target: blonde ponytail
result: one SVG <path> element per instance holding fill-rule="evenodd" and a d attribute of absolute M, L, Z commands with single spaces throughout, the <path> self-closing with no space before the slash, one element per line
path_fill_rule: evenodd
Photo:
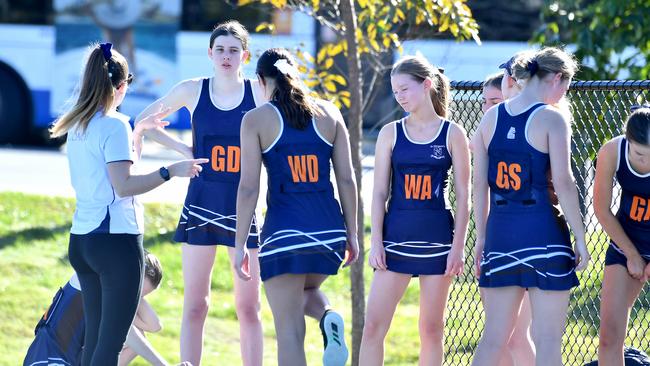
<path fill-rule="evenodd" d="M 114 50 L 109 52 L 110 58 L 106 59 L 105 52 L 101 49 L 99 44 L 93 44 L 90 48 L 90 52 L 85 67 L 77 100 L 72 109 L 58 118 L 50 129 L 50 136 L 54 138 L 62 136 L 72 129 L 79 126 L 84 133 L 93 116 L 99 111 L 106 113 L 113 103 L 115 95 L 115 90 L 121 82 L 126 80 L 128 73 L 128 64 L 124 57 Z"/>

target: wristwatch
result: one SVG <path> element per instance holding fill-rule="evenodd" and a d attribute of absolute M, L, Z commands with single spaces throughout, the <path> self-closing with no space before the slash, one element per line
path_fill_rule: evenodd
<path fill-rule="evenodd" d="M 171 177 L 169 171 L 166 167 L 165 168 L 164 166 L 160 168 L 159 171 L 160 176 L 166 181 L 169 181 Z"/>

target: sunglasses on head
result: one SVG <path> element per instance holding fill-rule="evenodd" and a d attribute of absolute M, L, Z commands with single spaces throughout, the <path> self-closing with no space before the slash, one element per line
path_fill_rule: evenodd
<path fill-rule="evenodd" d="M 515 57 L 513 56 L 507 61 L 499 65 L 500 70 L 501 69 L 505 69 L 509 76 L 512 76 L 513 73 L 512 68 L 513 64 L 515 60 Z"/>
<path fill-rule="evenodd" d="M 131 73 L 130 72 L 127 76 L 127 78 L 123 81 L 127 83 L 127 85 L 131 85 L 134 79 L 134 75 Z"/>

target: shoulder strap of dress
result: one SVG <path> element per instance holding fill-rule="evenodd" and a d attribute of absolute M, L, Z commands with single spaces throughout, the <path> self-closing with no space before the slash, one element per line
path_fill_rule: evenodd
<path fill-rule="evenodd" d="M 617 163 L 616 172 L 618 172 L 621 168 L 626 169 L 627 167 L 627 140 L 625 137 L 621 137 L 619 141 L 619 146 L 618 150 Z"/>
<path fill-rule="evenodd" d="M 210 78 L 204 78 L 202 81 L 202 85 L 199 100 L 206 98 L 208 99 L 206 100 L 211 100 L 210 97 Z"/>
<path fill-rule="evenodd" d="M 404 131 L 406 118 L 403 118 L 395 122 L 395 139 L 396 143 L 399 139 L 403 139 L 406 138 L 405 132 Z"/>
<path fill-rule="evenodd" d="M 444 138 L 446 141 L 448 138 L 449 131 L 450 129 L 451 123 L 449 120 L 443 119 L 442 121 L 443 125 L 440 134 L 439 138 L 440 137 Z"/>
<path fill-rule="evenodd" d="M 245 98 L 251 98 L 253 97 L 252 86 L 250 79 L 246 79 L 244 80 L 245 92 Z"/>
<path fill-rule="evenodd" d="M 526 112 L 528 117 L 527 118 L 535 114 L 547 106 L 547 104 L 543 103 L 536 103 Z"/>
<path fill-rule="evenodd" d="M 274 140 L 266 149 L 262 151 L 262 153 L 266 153 L 270 151 L 278 142 L 284 133 L 285 125 L 284 119 L 281 112 L 277 106 L 272 102 L 274 101 L 269 101 L 268 103 L 275 111 L 278 117 L 280 125 L 280 129 L 278 134 Z"/>

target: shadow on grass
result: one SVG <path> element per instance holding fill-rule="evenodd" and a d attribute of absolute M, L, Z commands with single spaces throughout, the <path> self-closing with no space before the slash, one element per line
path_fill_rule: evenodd
<path fill-rule="evenodd" d="M 15 244 L 20 241 L 24 241 L 26 242 L 38 240 L 46 240 L 55 238 L 58 235 L 69 232 L 71 225 L 70 221 L 53 227 L 33 227 L 18 231 L 8 233 L 8 234 L 0 236 L 0 250 Z"/>

